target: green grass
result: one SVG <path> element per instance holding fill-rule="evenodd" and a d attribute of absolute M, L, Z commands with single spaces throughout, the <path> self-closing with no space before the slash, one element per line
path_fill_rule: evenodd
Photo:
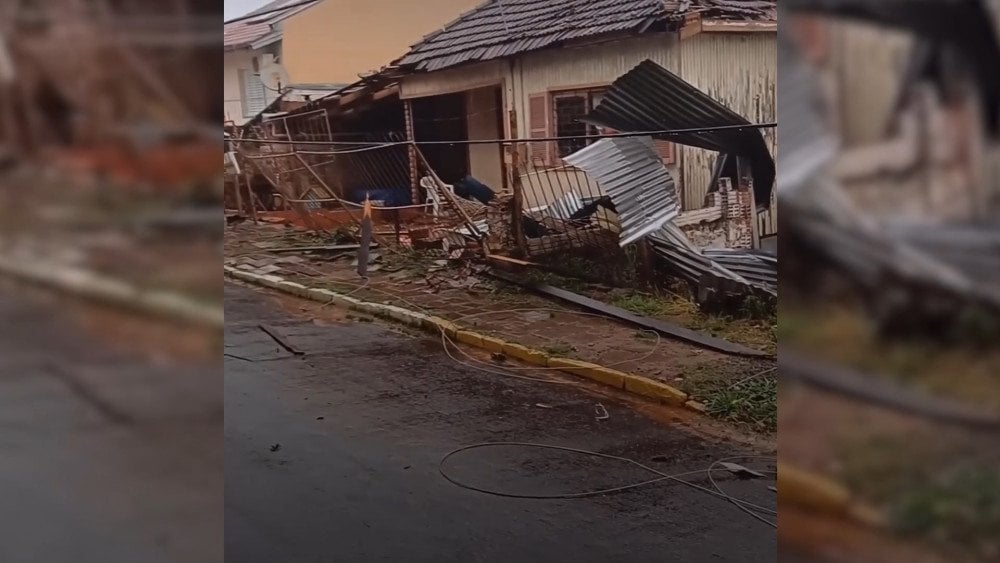
<path fill-rule="evenodd" d="M 700 331 L 716 337 L 771 353 L 776 350 L 777 334 L 777 322 L 775 312 L 762 300 L 752 297 L 747 300 L 739 316 L 735 317 L 711 315 L 701 311 L 696 303 L 684 297 L 670 293 L 659 296 L 637 292 L 625 292 L 613 295 L 609 300 L 612 304 L 639 315 L 663 318 L 690 329 Z"/>
<path fill-rule="evenodd" d="M 893 505 L 891 512 L 893 524 L 900 533 L 909 536 L 929 537 L 945 543 L 963 545 L 985 556 L 998 556 L 996 542 L 1000 535 L 1000 468 L 967 466 L 940 476 L 930 482 L 904 493 Z"/>
<path fill-rule="evenodd" d="M 707 412 L 711 416 L 733 423 L 750 426 L 760 431 L 773 432 L 777 430 L 777 380 L 769 377 L 758 377 L 731 387 L 720 385 L 714 388 L 701 391 Z"/>
<path fill-rule="evenodd" d="M 612 304 L 628 311 L 638 314 L 651 317 L 670 313 L 670 308 L 668 304 L 659 298 L 650 295 L 639 293 L 627 293 L 613 296 L 611 300 Z"/>
<path fill-rule="evenodd" d="M 982 450 L 984 444 L 956 435 L 926 436 L 917 434 L 891 435 L 882 434 L 840 443 L 841 478 L 853 492 L 888 509 L 891 524 L 895 531 L 903 536 L 928 540 L 944 545 L 960 548 L 988 560 L 994 560 L 1000 553 L 996 541 L 1000 536 L 1000 466 L 996 462 L 996 456 Z M 969 459 L 970 450 L 974 452 L 977 459 Z"/>
<path fill-rule="evenodd" d="M 777 428 L 777 381 L 767 362 L 737 359 L 712 361 L 690 366 L 683 371 L 681 389 L 705 405 L 707 414 L 716 418 L 761 432 L 774 433 Z"/>

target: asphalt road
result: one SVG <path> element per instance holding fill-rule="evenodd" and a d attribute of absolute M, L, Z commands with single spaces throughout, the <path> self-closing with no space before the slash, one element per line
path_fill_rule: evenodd
<path fill-rule="evenodd" d="M 7 563 L 132 563 L 219 562 L 223 560 L 223 530 L 222 389 L 218 361 L 205 366 L 159 362 L 116 350 L 77 324 L 59 301 L 23 293 L 23 289 L 0 282 L 0 561 Z"/>
<path fill-rule="evenodd" d="M 282 307 L 271 294 L 237 285 L 226 285 L 225 434 L 225 558 L 232 563 L 405 561 L 410 562 L 755 562 L 776 560 L 775 531 L 725 501 L 682 485 L 662 483 L 611 496 L 569 500 L 527 500 L 495 497 L 459 488 L 441 477 L 438 464 L 445 454 L 461 446 L 490 441 L 538 442 L 594 450 L 638 459 L 671 474 L 702 469 L 719 459 L 751 453 L 731 444 L 706 441 L 679 427 L 654 421 L 617 402 L 580 388 L 501 378 L 454 364 L 432 339 L 401 334 L 379 324 L 348 322 L 322 325 Z M 537 494 L 591 490 L 647 479 L 651 476 L 617 461 L 507 448 L 473 451 L 449 463 L 453 475 L 476 485 Z M 717 476 L 728 494 L 774 507 L 771 482 Z M 277 329 L 303 356 L 290 353 L 258 327 L 261 323 Z M 605 405 L 609 419 L 596 420 L 595 402 Z"/>

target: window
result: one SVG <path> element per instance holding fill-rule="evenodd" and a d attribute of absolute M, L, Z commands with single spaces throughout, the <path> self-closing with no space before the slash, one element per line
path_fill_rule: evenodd
<path fill-rule="evenodd" d="M 528 126 L 530 139 L 536 139 L 531 144 L 531 158 L 534 166 L 558 166 L 562 158 L 571 154 L 597 141 L 598 135 L 616 133 L 612 130 L 586 124 L 581 120 L 602 102 L 606 89 L 593 89 L 567 90 L 561 92 L 532 94 L 528 98 Z M 656 151 L 667 165 L 676 164 L 675 144 L 665 140 L 656 140 L 654 144 Z M 540 141 L 552 137 L 580 137 L 555 141 Z"/>
<path fill-rule="evenodd" d="M 553 122 L 553 133 L 558 137 L 598 135 L 598 128 L 584 123 L 581 119 L 591 112 L 600 102 L 604 93 L 600 91 L 578 91 L 554 94 L 552 98 Z M 564 157 L 577 151 L 592 143 L 596 139 L 582 138 L 558 140 L 557 145 L 558 157 Z"/>
<path fill-rule="evenodd" d="M 267 98 L 265 86 L 263 82 L 257 74 L 250 70 L 241 70 L 242 100 L 243 116 L 248 118 L 255 116 L 265 109 L 267 105 Z"/>

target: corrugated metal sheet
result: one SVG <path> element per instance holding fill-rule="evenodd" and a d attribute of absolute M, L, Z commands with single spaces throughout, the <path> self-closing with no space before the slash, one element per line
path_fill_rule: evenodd
<path fill-rule="evenodd" d="M 680 43 L 680 63 L 677 70 L 667 67 L 698 89 L 753 123 L 769 123 L 777 121 L 777 59 L 775 35 L 767 33 L 740 34 L 724 33 L 703 33 Z M 683 189 L 682 201 L 685 210 L 697 209 L 703 206 L 707 194 L 718 189 L 712 185 L 712 175 L 719 154 L 695 147 L 685 146 L 679 148 L 683 164 L 681 182 Z M 771 155 L 777 154 L 777 136 L 774 127 L 761 130 Z M 758 205 L 769 206 L 767 201 L 758 201 Z"/>
<path fill-rule="evenodd" d="M 778 276 L 778 270 L 777 257 L 763 253 L 731 249 L 719 249 L 715 250 L 706 250 L 702 253 L 717 264 L 751 282 L 777 292 Z"/>
<path fill-rule="evenodd" d="M 711 256 L 708 251 L 703 253 L 694 248 L 680 229 L 672 223 L 668 223 L 659 230 L 647 237 L 655 253 L 662 261 L 662 265 L 693 285 L 698 285 L 706 274 L 713 274 L 749 286 L 757 287 L 773 295 L 777 295 L 777 260 L 762 254 L 756 254 L 745 251 L 717 251 Z"/>
<path fill-rule="evenodd" d="M 652 139 L 647 137 L 604 139 L 566 157 L 566 162 L 587 172 L 611 198 L 615 205 L 621 227 L 620 244 L 625 246 L 660 228 L 679 214 L 679 205 L 676 188 L 673 180 L 654 147 Z"/>
<path fill-rule="evenodd" d="M 592 123 L 620 131 L 644 131 L 690 129 L 726 126 L 752 125 L 749 121 L 655 62 L 647 60 L 614 82 L 601 102 L 585 120 Z M 775 175 L 775 165 L 761 132 L 755 128 L 672 135 L 662 137 L 677 143 L 744 157 L 752 162 L 755 199 L 760 207 L 770 205 Z"/>
<path fill-rule="evenodd" d="M 713 17 L 730 19 L 749 18 L 765 19 L 773 18 L 775 2 L 758 0 L 700 0 L 696 2 L 676 2 L 656 0 L 495 0 L 464 15 L 441 31 L 424 38 L 396 63 L 420 71 L 434 71 L 469 62 L 503 58 L 560 44 L 568 41 L 605 35 L 642 33 L 652 29 L 665 29 L 686 12 L 712 10 Z"/>

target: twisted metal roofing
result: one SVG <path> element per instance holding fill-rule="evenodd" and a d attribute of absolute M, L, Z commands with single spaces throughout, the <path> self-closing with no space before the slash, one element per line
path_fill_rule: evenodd
<path fill-rule="evenodd" d="M 747 120 L 700 90 L 651 60 L 646 60 L 614 82 L 600 103 L 583 121 L 620 131 L 657 131 L 739 126 L 746 125 L 746 129 L 739 128 L 704 132 L 661 135 L 657 136 L 682 144 L 742 157 L 750 161 L 753 174 L 755 200 L 759 208 L 769 205 L 775 179 L 775 162 L 768 149 L 762 133 Z"/>
<path fill-rule="evenodd" d="M 622 137 L 602 139 L 564 158 L 565 162 L 586 171 L 611 198 L 615 205 L 621 226 L 620 245 L 625 246 L 660 228 L 678 215 L 680 207 L 674 181 L 654 147 L 651 137 Z"/>

